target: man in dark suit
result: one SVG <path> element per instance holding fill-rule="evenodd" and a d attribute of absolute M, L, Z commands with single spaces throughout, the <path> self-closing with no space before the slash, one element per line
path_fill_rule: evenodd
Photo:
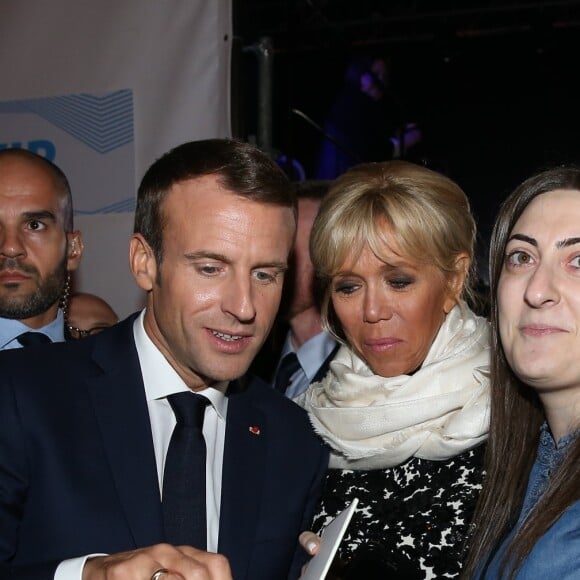
<path fill-rule="evenodd" d="M 182 144 L 154 163 L 141 182 L 129 255 L 131 270 L 139 286 L 148 293 L 145 311 L 85 340 L 46 346 L 27 353 L 15 350 L 0 356 L 0 577 L 45 579 L 178 578 L 273 580 L 298 576 L 303 557 L 296 541 L 300 532 L 308 528 L 327 463 L 327 454 L 300 408 L 259 381 L 241 379 L 269 332 L 279 304 L 285 270 L 295 231 L 296 203 L 284 175 L 265 155 L 249 145 L 223 139 Z M 201 409 L 201 425 L 179 407 L 184 403 Z M 185 461 L 175 451 L 185 439 L 190 447 Z M 198 503 L 205 494 L 201 513 Z"/>

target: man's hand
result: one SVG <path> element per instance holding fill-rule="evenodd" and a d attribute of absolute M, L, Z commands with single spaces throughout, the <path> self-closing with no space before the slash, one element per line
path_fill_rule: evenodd
<path fill-rule="evenodd" d="M 232 580 L 231 572 L 228 561 L 224 556 L 207 552 L 186 546 L 173 547 L 167 544 L 159 544 L 150 547 L 87 560 L 83 570 L 82 580 L 149 580 L 157 570 L 164 569 L 169 571 L 161 576 L 159 580 Z"/>

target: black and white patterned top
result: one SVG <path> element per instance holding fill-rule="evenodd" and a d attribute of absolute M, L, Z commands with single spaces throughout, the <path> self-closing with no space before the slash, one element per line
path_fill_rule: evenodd
<path fill-rule="evenodd" d="M 485 445 L 445 461 L 435 461 L 413 458 L 396 467 L 370 471 L 330 470 L 314 522 L 314 530 L 318 532 L 357 496 L 359 504 L 339 549 L 339 555 L 343 561 L 350 562 L 350 572 L 340 576 L 364 580 L 394 578 L 411 579 L 454 578 L 459 576 L 467 531 L 481 487 L 483 474 L 482 462 Z M 372 561 L 380 562 L 376 565 L 364 564 Z"/>

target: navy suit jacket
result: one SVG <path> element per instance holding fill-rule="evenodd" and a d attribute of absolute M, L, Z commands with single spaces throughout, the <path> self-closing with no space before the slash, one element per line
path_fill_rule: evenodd
<path fill-rule="evenodd" d="M 164 541 L 159 487 L 149 418 L 140 368 L 133 337 L 133 317 L 98 335 L 73 342 L 33 347 L 0 353 L 0 578 L 52 579 L 59 561 L 92 553 L 113 553 L 147 546 Z M 304 557 L 296 541 L 300 532 L 309 527 L 327 465 L 327 451 L 312 430 L 303 410 L 254 378 L 230 390 L 226 428 L 218 551 L 228 557 L 235 580 L 273 580 L 298 576 Z"/>

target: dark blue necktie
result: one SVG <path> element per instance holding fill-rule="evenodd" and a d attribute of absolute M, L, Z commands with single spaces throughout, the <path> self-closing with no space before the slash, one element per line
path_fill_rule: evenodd
<path fill-rule="evenodd" d="M 29 331 L 22 334 L 15 339 L 24 347 L 32 346 L 40 344 L 44 344 L 52 342 L 48 336 L 43 333 Z"/>
<path fill-rule="evenodd" d="M 206 446 L 202 431 L 205 410 L 209 402 L 208 398 L 189 392 L 180 392 L 167 397 L 176 417 L 177 422 L 170 441 L 165 463 L 162 494 L 162 502 L 166 541 L 173 545 L 186 545 L 205 550 L 207 542 L 206 503 Z"/>
<path fill-rule="evenodd" d="M 279 365 L 275 380 L 275 389 L 284 394 L 290 384 L 290 380 L 293 374 L 301 367 L 295 352 L 290 352 L 284 356 Z"/>

